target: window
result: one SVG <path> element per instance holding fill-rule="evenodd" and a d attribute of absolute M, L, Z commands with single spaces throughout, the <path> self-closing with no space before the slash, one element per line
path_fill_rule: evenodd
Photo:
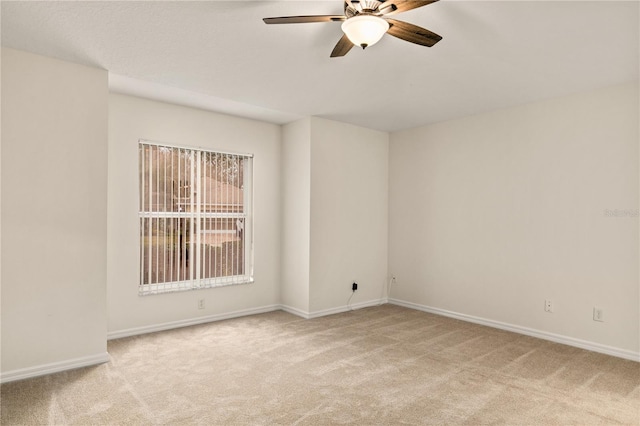
<path fill-rule="evenodd" d="M 145 141 L 139 141 L 139 169 L 140 273 L 139 294 L 143 295 L 252 282 L 252 214 L 251 210 L 252 156 L 167 146 Z"/>

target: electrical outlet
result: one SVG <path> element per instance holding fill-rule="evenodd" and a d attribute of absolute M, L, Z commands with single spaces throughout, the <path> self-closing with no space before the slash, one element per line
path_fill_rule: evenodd
<path fill-rule="evenodd" d="M 358 285 L 357 282 L 354 281 L 352 284 L 352 291 L 354 291 L 354 292 L 358 289 Z"/>
<path fill-rule="evenodd" d="M 391 284 L 396 284 L 396 277 L 397 276 L 393 275 L 391 277 Z"/>
<path fill-rule="evenodd" d="M 553 304 L 552 300 L 548 299 L 546 299 L 545 302 L 545 312 L 553 313 Z"/>
<path fill-rule="evenodd" d="M 593 310 L 593 320 L 596 321 L 600 322 L 604 322 L 604 311 L 602 308 L 594 307 Z"/>
<path fill-rule="evenodd" d="M 199 299 L 198 302 L 198 309 L 204 309 L 205 307 L 205 300 L 203 299 Z"/>

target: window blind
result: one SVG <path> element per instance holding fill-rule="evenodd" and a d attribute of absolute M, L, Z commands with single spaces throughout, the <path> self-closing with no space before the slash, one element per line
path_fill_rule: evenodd
<path fill-rule="evenodd" d="M 251 282 L 253 278 L 252 253 L 252 156 L 248 154 L 237 154 L 171 146 L 145 141 L 139 141 L 140 271 L 139 294 L 143 295 Z"/>

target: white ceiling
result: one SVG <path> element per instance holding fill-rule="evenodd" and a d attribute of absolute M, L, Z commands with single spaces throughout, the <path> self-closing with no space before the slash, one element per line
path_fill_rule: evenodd
<path fill-rule="evenodd" d="M 27 2 L 1 1 L 2 45 L 109 70 L 112 89 L 279 123 L 287 122 L 303 116 L 319 116 L 388 132 L 639 79 L 639 1 L 468 1 L 446 0 L 394 16 L 440 34 L 444 39 L 432 48 L 411 44 L 387 35 L 377 44 L 364 51 L 355 48 L 344 58 L 328 58 L 341 34 L 340 23 L 265 25 L 262 17 L 343 13 L 341 0 L 316 1 L 113 1 Z"/>

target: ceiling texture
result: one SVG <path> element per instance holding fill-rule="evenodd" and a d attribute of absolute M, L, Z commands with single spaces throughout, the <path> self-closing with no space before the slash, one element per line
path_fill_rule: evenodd
<path fill-rule="evenodd" d="M 330 52 L 342 34 L 339 22 L 278 25 L 265 25 L 261 18 L 293 15 L 342 14 L 343 4 L 340 0 L 315 1 L 57 1 L 1 1 L 1 45 L 108 70 L 112 90 L 283 124 L 303 116 L 317 116 L 384 131 L 396 131 L 530 102 L 638 80 L 640 48 L 640 1 L 470 1 L 444 0 L 393 17 L 426 28 L 444 37 L 434 48 L 423 47 L 385 35 L 379 43 L 364 50 L 355 48 L 343 58 L 329 58 Z"/>

